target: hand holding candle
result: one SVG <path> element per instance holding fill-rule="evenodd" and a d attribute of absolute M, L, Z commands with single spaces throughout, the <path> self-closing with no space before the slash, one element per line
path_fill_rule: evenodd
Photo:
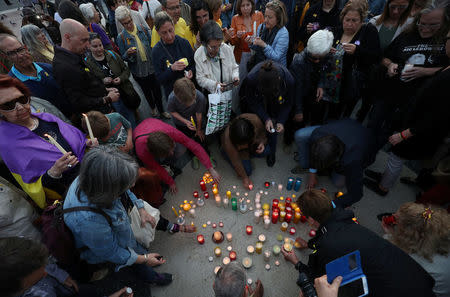
<path fill-rule="evenodd" d="M 82 113 L 82 114 L 85 119 L 86 126 L 88 130 L 89 137 L 90 139 L 94 139 L 95 138 L 93 134 L 91 126 L 89 120 L 88 116 L 84 113 Z"/>
<path fill-rule="evenodd" d="M 53 137 L 48 134 L 44 134 L 44 136 L 48 138 L 49 142 L 57 147 L 59 151 L 63 154 L 67 154 L 67 152 Z"/>

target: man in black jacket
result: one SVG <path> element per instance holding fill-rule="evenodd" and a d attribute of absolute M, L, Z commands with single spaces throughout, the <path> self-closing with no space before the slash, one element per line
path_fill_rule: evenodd
<path fill-rule="evenodd" d="M 72 106 L 74 115 L 76 116 L 83 112 L 94 110 L 109 114 L 112 110 L 111 103 L 119 101 L 119 91 L 115 88 L 105 88 L 103 82 L 88 70 L 83 61 L 83 55 L 86 51 L 89 43 L 89 34 L 86 28 L 80 23 L 71 19 L 64 19 L 60 26 L 62 41 L 61 47 L 55 46 L 55 56 L 53 62 L 53 67 L 54 75 L 58 83 L 66 94 L 68 100 Z"/>
<path fill-rule="evenodd" d="M 287 253 L 283 248 L 283 253 L 286 260 L 294 264 L 296 268 L 306 272 L 310 278 L 321 276 L 326 273 L 325 267 L 327 263 L 354 251 L 359 250 L 361 258 L 362 271 L 366 275 L 369 292 L 369 296 L 392 297 L 406 296 L 411 297 L 423 297 L 434 296 L 433 290 L 434 280 L 426 271 L 407 254 L 399 248 L 366 228 L 353 221 L 354 213 L 349 210 L 344 210 L 335 206 L 329 197 L 320 190 L 308 190 L 299 197 L 297 202 L 303 213 L 307 218 L 308 223 L 317 229 L 317 235 L 308 242 L 308 247 L 315 251 L 309 257 L 308 266 L 300 262 L 293 251 Z"/>
<path fill-rule="evenodd" d="M 335 204 L 344 208 L 360 200 L 363 195 L 363 170 L 375 161 L 376 153 L 375 139 L 371 130 L 363 126 L 357 121 L 350 119 L 341 119 L 322 126 L 311 126 L 298 130 L 295 134 L 295 141 L 300 152 L 299 156 L 300 166 L 294 169 L 297 174 L 302 170 L 309 171 L 308 182 L 308 188 L 313 188 L 317 183 L 317 172 L 321 173 L 330 174 L 334 184 L 339 187 L 346 186 L 347 193 L 335 200 Z"/>

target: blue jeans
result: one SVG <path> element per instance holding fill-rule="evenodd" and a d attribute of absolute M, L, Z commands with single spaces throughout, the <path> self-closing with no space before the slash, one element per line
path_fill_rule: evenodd
<path fill-rule="evenodd" d="M 242 164 L 246 172 L 247 176 L 251 176 L 252 172 L 252 168 L 250 159 L 243 159 L 242 162 Z M 250 154 L 250 158 L 252 157 L 256 157 L 261 158 L 271 154 L 271 150 L 270 145 L 266 144 L 263 152 L 259 154 Z M 223 149 L 221 148 L 220 150 L 225 160 L 232 166 L 233 166 L 229 157 Z"/>
<path fill-rule="evenodd" d="M 296 131 L 294 137 L 299 153 L 299 163 L 301 167 L 306 169 L 309 168 L 309 159 L 310 139 L 311 135 L 316 128 L 321 127 L 318 125 L 316 126 L 311 126 L 300 129 Z"/>
<path fill-rule="evenodd" d="M 128 108 L 124 105 L 123 101 L 119 100 L 120 101 L 114 102 L 113 101 L 112 105 L 115 110 L 115 111 L 119 113 L 129 121 L 133 129 L 136 127 L 136 121 L 135 116 L 132 110 Z"/>

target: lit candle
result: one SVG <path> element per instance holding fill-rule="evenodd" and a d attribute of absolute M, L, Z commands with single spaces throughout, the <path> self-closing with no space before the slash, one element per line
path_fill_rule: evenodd
<path fill-rule="evenodd" d="M 195 209 L 191 208 L 189 211 L 189 215 L 193 218 L 195 218 Z"/>
<path fill-rule="evenodd" d="M 263 234 L 260 234 L 258 237 L 258 241 L 259 241 L 263 243 L 265 242 L 266 238 L 267 237 Z"/>
<path fill-rule="evenodd" d="M 174 211 L 175 216 L 178 217 L 178 213 L 173 205 L 172 208 L 171 206 L 173 213 Z"/>
<path fill-rule="evenodd" d="M 205 240 L 203 235 L 199 234 L 198 236 L 197 234 L 197 239 L 198 243 L 202 245 L 203 243 L 204 245 Z"/>
<path fill-rule="evenodd" d="M 286 210 L 285 208 L 286 213 L 291 213 L 291 215 L 293 211 L 291 207 L 290 206 L 286 206 Z"/>
<path fill-rule="evenodd" d="M 270 264 L 266 264 L 265 267 L 266 270 L 270 270 L 271 267 Z"/>
<path fill-rule="evenodd" d="M 281 224 L 281 228 L 280 226 L 281 231 L 285 232 L 286 231 L 288 227 L 288 223 L 284 222 Z"/>
<path fill-rule="evenodd" d="M 204 192 L 204 197 L 205 199 L 209 199 L 209 193 L 208 192 Z"/>
<path fill-rule="evenodd" d="M 280 246 L 276 245 L 274 245 L 273 248 L 273 254 L 275 255 L 279 255 L 280 251 L 281 251 Z"/>
<path fill-rule="evenodd" d="M 243 213 L 247 212 L 248 207 L 245 199 L 243 197 L 240 202 L 239 208 L 241 213 Z"/>
<path fill-rule="evenodd" d="M 228 232 L 226 235 L 226 238 L 228 242 L 231 242 L 232 240 L 232 233 Z"/>
<path fill-rule="evenodd" d="M 284 202 L 280 202 L 278 206 L 279 210 L 281 211 L 285 211 L 285 203 Z"/>
<path fill-rule="evenodd" d="M 288 252 L 292 251 L 293 247 L 291 243 L 287 242 L 285 243 L 284 243 L 283 247 L 286 252 Z"/>
<path fill-rule="evenodd" d="M 261 194 L 257 192 L 255 196 L 255 201 L 260 199 L 261 198 Z"/>
<path fill-rule="evenodd" d="M 341 191 L 335 193 L 335 197 L 338 198 L 344 195 L 343 192 L 339 192 Z"/>
<path fill-rule="evenodd" d="M 217 226 L 216 222 L 215 224 L 214 222 L 212 225 L 212 228 L 216 228 Z"/>
<path fill-rule="evenodd" d="M 282 222 L 284 222 L 286 214 L 286 212 L 284 211 L 280 211 L 279 217 L 279 221 Z"/>
<path fill-rule="evenodd" d="M 224 208 L 228 208 L 229 203 L 229 199 L 226 197 L 224 197 L 223 202 L 222 200 Z"/>
<path fill-rule="evenodd" d="M 261 209 L 261 204 L 259 203 L 255 203 L 256 210 L 257 209 Z"/>
<path fill-rule="evenodd" d="M 267 217 L 264 221 L 264 228 L 267 229 L 269 228 L 270 224 L 270 219 L 268 218 Z"/>
<path fill-rule="evenodd" d="M 246 231 L 247 235 L 251 235 L 252 234 L 252 230 L 253 230 L 252 226 L 247 225 L 246 227 Z"/>
<path fill-rule="evenodd" d="M 186 212 L 190 210 L 191 209 L 191 205 L 188 203 L 184 203 L 182 206 L 183 210 Z"/>
<path fill-rule="evenodd" d="M 259 242 L 257 242 L 255 246 L 255 252 L 259 254 L 260 254 L 262 253 L 263 243 Z"/>
<path fill-rule="evenodd" d="M 251 192 L 253 189 L 253 184 L 249 184 L 249 186 L 248 187 Z"/>
<path fill-rule="evenodd" d="M 271 252 L 270 250 L 265 250 L 264 253 L 264 260 L 267 262 L 270 260 Z"/>
<path fill-rule="evenodd" d="M 267 182 L 264 183 L 264 186 L 267 190 L 270 186 L 270 182 L 265 181 Z"/>
<path fill-rule="evenodd" d="M 232 210 L 236 211 L 237 209 L 237 199 L 235 197 L 231 198 L 231 200 Z"/>
<path fill-rule="evenodd" d="M 263 210 L 269 210 L 270 208 L 269 204 L 268 203 L 264 203 L 262 207 Z"/>
<path fill-rule="evenodd" d="M 289 232 L 292 236 L 293 235 L 296 233 L 296 229 L 293 227 L 292 226 L 289 230 Z"/>
<path fill-rule="evenodd" d="M 280 191 L 281 192 L 283 188 L 283 185 L 282 184 L 278 184 L 278 191 Z"/>
<path fill-rule="evenodd" d="M 254 223 L 258 224 L 260 220 L 261 214 L 259 210 L 255 210 L 254 215 Z"/>
<path fill-rule="evenodd" d="M 301 216 L 300 212 L 295 212 L 294 216 L 293 223 L 296 224 L 300 221 Z"/>
<path fill-rule="evenodd" d="M 194 191 L 193 193 L 193 197 L 195 198 L 199 198 L 199 194 L 198 191 Z"/>
<path fill-rule="evenodd" d="M 228 257 L 224 257 L 222 261 L 224 265 L 228 265 L 230 262 L 230 258 Z"/>
<path fill-rule="evenodd" d="M 215 195 L 216 206 L 220 207 L 221 205 L 221 199 L 220 195 Z"/>
<path fill-rule="evenodd" d="M 269 216 L 270 215 L 270 211 L 268 210 L 264 210 L 263 213 L 264 216 Z"/>
<path fill-rule="evenodd" d="M 223 241 L 224 237 L 223 233 L 221 231 L 217 231 L 213 233 L 213 237 L 212 238 L 215 243 L 221 243 Z"/>
<path fill-rule="evenodd" d="M 220 247 L 216 247 L 214 250 L 214 253 L 216 257 L 220 257 L 221 255 L 221 251 Z"/>
<path fill-rule="evenodd" d="M 277 209 L 278 209 L 278 205 L 279 203 L 278 199 L 273 199 L 272 204 L 272 210 Z"/>
<path fill-rule="evenodd" d="M 221 220 L 219 223 L 219 227 L 223 227 L 224 225 L 224 224 Z"/>
<path fill-rule="evenodd" d="M 87 115 L 83 113 L 82 114 L 85 119 L 86 124 L 88 131 L 90 139 L 94 139 L 94 137 L 91 127 L 89 119 Z"/>
<path fill-rule="evenodd" d="M 306 216 L 302 215 L 301 216 L 300 221 L 303 223 L 305 223 L 307 220 Z"/>
<path fill-rule="evenodd" d="M 297 210 L 295 209 L 299 207 L 298 206 L 297 203 L 293 202 L 291 202 L 291 207 L 293 210 Z"/>
<path fill-rule="evenodd" d="M 218 189 L 213 187 L 212 191 L 214 195 L 218 195 Z"/>
<path fill-rule="evenodd" d="M 244 268 L 249 269 L 252 265 L 252 260 L 248 257 L 244 257 L 242 261 L 242 264 Z"/>
<path fill-rule="evenodd" d="M 292 213 L 286 213 L 285 220 L 288 224 L 289 223 L 291 222 L 293 216 Z"/>
<path fill-rule="evenodd" d="M 227 198 L 230 199 L 231 197 L 231 191 L 227 191 L 226 194 Z"/>
<path fill-rule="evenodd" d="M 247 246 L 247 251 L 249 254 L 253 254 L 255 250 L 255 249 L 252 245 L 248 245 L 250 246 Z"/>
<path fill-rule="evenodd" d="M 311 237 L 315 237 L 316 235 L 316 231 L 312 229 L 311 231 L 310 229 L 309 236 Z"/>
<path fill-rule="evenodd" d="M 297 193 L 298 192 L 301 186 L 302 181 L 301 178 L 297 178 L 295 182 L 294 189 Z"/>
<path fill-rule="evenodd" d="M 200 180 L 199 185 L 200 183 L 200 187 L 202 191 L 206 191 L 206 183 L 202 180 Z"/>
<path fill-rule="evenodd" d="M 231 251 L 229 254 L 229 257 L 231 261 L 235 261 L 237 257 L 237 255 L 235 251 Z"/>
<path fill-rule="evenodd" d="M 44 134 L 45 137 L 47 137 L 51 144 L 52 144 L 57 147 L 59 151 L 63 154 L 66 154 L 67 152 L 53 137 L 48 134 Z"/>
<path fill-rule="evenodd" d="M 203 198 L 199 197 L 197 200 L 197 202 L 196 202 L 198 206 L 203 206 L 204 204 L 205 203 Z"/>
<path fill-rule="evenodd" d="M 220 270 L 221 266 L 216 266 L 214 269 L 214 274 L 218 274 L 216 273 Z"/>
<path fill-rule="evenodd" d="M 286 190 L 291 191 L 293 187 L 294 179 L 290 177 L 289 179 L 288 177 L 287 187 L 286 185 Z"/>
<path fill-rule="evenodd" d="M 232 246 L 227 246 L 227 249 L 229 252 L 232 251 L 233 247 L 232 249 Z"/>
<path fill-rule="evenodd" d="M 279 212 L 275 211 L 273 211 L 272 214 L 272 223 L 275 224 L 278 222 L 279 214 Z"/>

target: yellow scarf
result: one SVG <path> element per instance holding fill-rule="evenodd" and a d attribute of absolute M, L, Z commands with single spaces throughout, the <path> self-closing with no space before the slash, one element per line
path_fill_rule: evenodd
<path fill-rule="evenodd" d="M 137 45 L 137 49 L 140 55 L 142 61 L 145 62 L 147 61 L 147 58 L 145 49 L 140 39 L 137 34 L 137 27 L 138 26 L 134 25 L 134 30 L 132 31 L 128 31 L 127 29 L 127 32 L 135 38 Z"/>

